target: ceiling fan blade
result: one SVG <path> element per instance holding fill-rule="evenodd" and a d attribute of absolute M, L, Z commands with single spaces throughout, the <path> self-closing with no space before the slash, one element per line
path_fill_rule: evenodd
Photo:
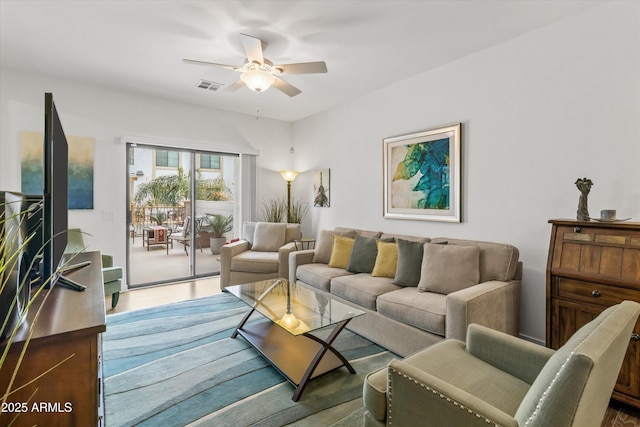
<path fill-rule="evenodd" d="M 239 71 L 242 68 L 240 67 L 230 65 L 214 63 L 202 61 L 187 59 L 183 59 L 184 64 L 185 63 L 199 65 L 213 66 L 223 68 Z"/>
<path fill-rule="evenodd" d="M 231 85 L 225 88 L 225 91 L 234 92 L 243 87 L 247 85 L 245 83 L 243 80 L 239 79 Z"/>
<path fill-rule="evenodd" d="M 280 71 L 280 74 L 299 74 L 322 73 L 327 73 L 327 68 L 326 63 L 322 61 L 317 62 L 299 63 L 289 64 L 277 65 L 273 67 L 276 71 Z"/>
<path fill-rule="evenodd" d="M 289 96 L 293 97 L 301 93 L 301 91 L 297 88 L 279 78 L 274 76 L 275 77 L 275 81 L 273 85 L 272 86 L 277 89 Z"/>
<path fill-rule="evenodd" d="M 241 41 L 243 45 L 247 58 L 250 63 L 257 62 L 262 65 L 264 62 L 262 41 L 260 39 L 241 33 Z"/>

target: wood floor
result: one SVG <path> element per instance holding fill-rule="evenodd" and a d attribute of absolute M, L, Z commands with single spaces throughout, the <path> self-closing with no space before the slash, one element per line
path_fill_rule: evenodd
<path fill-rule="evenodd" d="M 112 314 L 135 310 L 181 301 L 213 295 L 221 292 L 219 277 L 210 278 L 187 281 L 175 284 L 162 285 L 135 289 L 120 293 L 120 297 L 117 306 L 111 309 L 111 296 L 105 297 L 105 304 L 107 308 L 107 314 Z"/>
<path fill-rule="evenodd" d="M 111 297 L 106 297 L 105 304 L 108 309 L 107 314 L 119 313 L 181 301 L 213 295 L 221 292 L 219 277 L 202 279 L 174 284 L 136 289 L 121 293 L 116 309 L 111 308 Z M 602 427 L 640 427 L 640 410 L 617 402 L 612 402 L 603 420 Z"/>

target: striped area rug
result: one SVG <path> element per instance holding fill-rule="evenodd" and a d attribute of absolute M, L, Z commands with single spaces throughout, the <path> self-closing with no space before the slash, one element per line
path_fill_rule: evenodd
<path fill-rule="evenodd" d="M 102 336 L 106 427 L 143 426 L 285 426 L 346 426 L 362 425 L 362 384 L 366 374 L 385 365 L 395 356 L 391 353 L 348 330 L 343 330 L 334 345 L 351 362 L 358 374 L 352 375 L 343 367 L 309 382 L 299 402 L 292 402 L 293 387 L 240 337 L 231 340 L 230 335 L 249 307 L 232 295 L 222 294 L 209 297 L 108 316 L 106 333 Z"/>

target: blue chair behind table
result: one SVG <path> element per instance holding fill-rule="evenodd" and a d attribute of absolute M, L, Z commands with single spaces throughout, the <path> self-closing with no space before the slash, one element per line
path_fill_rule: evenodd
<path fill-rule="evenodd" d="M 115 308 L 118 302 L 122 284 L 123 272 L 122 267 L 117 267 L 113 265 L 113 256 L 108 254 L 102 254 L 102 268 L 104 287 L 106 296 L 111 295 L 112 299 L 111 304 L 112 308 Z M 68 239 L 65 253 L 73 253 L 84 252 L 86 249 L 86 245 L 84 242 L 82 230 L 75 228 L 77 229 L 69 229 L 67 233 Z"/>

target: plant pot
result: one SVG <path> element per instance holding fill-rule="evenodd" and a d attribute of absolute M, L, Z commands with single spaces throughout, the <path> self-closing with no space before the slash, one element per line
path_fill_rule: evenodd
<path fill-rule="evenodd" d="M 222 246 L 224 245 L 226 241 L 226 237 L 211 237 L 210 240 L 210 249 L 212 254 L 220 254 Z"/>

